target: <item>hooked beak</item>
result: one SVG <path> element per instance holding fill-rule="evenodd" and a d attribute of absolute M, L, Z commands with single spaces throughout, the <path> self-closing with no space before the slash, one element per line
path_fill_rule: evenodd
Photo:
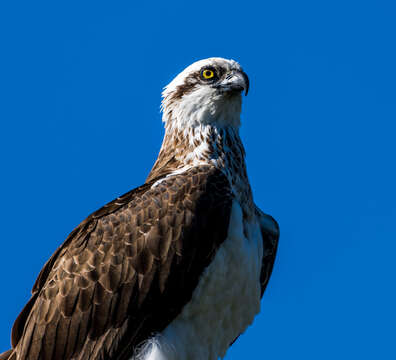
<path fill-rule="evenodd" d="M 248 93 L 249 87 L 249 79 L 247 75 L 242 71 L 235 70 L 235 71 L 230 72 L 222 81 L 214 86 L 216 88 L 223 92 L 240 92 L 244 90 L 245 92 L 245 97 Z"/>

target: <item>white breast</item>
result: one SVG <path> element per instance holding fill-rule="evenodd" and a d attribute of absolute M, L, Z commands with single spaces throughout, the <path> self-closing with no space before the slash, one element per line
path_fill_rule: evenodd
<path fill-rule="evenodd" d="M 138 355 L 133 359 L 140 360 L 215 360 L 224 356 L 229 346 L 239 334 L 243 332 L 251 322 L 260 309 L 260 273 L 262 258 L 262 237 L 257 221 L 247 224 L 243 224 L 243 217 L 241 208 L 238 202 L 234 201 L 232 209 L 227 239 L 218 250 L 213 261 L 206 269 L 201 278 L 190 302 L 185 306 L 180 314 L 159 334 L 145 344 Z"/>

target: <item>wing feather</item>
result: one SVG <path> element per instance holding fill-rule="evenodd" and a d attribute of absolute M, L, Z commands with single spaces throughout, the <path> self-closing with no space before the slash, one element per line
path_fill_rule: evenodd
<path fill-rule="evenodd" d="M 261 296 L 263 296 L 265 290 L 272 272 L 277 250 L 278 243 L 279 237 L 279 226 L 275 219 L 269 215 L 264 213 L 256 206 L 256 213 L 258 217 L 260 225 L 263 242 L 263 255 L 261 273 L 260 277 L 261 287 Z"/>
<path fill-rule="evenodd" d="M 202 271 L 210 262 L 219 246 L 226 238 L 232 199 L 229 183 L 224 174 L 210 166 L 201 166 L 180 174 L 166 178 L 153 186 L 155 179 L 113 201 L 91 215 L 78 226 L 48 261 L 40 273 L 32 290 L 32 297 L 14 324 L 12 336 L 14 352 L 20 358 L 47 360 L 52 359 L 127 359 L 132 355 L 135 347 L 154 333 L 163 330 L 191 297 Z"/>

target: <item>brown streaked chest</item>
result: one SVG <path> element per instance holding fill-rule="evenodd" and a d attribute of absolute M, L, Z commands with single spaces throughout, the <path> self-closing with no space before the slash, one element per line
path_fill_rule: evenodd
<path fill-rule="evenodd" d="M 183 130 L 167 129 L 159 155 L 149 175 L 147 181 L 162 176 L 170 175 L 181 170 L 197 166 L 210 164 L 221 170 L 227 177 L 229 181 L 235 197 L 242 206 L 246 219 L 254 215 L 254 207 L 251 190 L 247 174 L 245 160 L 245 152 L 237 130 L 232 127 L 216 127 L 212 125 L 201 125 L 192 128 L 188 128 Z"/>

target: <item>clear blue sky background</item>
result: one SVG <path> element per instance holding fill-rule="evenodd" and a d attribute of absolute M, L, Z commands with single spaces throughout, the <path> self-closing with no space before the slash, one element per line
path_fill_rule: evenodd
<path fill-rule="evenodd" d="M 256 1 L 145 2 L 137 5 L 132 2 L 38 2 L 2 1 L 0 7 L 0 141 L 1 167 L 0 250 L 2 262 L 0 278 L 0 351 L 9 348 L 9 334 L 13 321 L 29 297 L 30 288 L 45 261 L 74 227 L 90 213 L 114 198 L 143 182 L 157 155 L 163 134 L 159 109 L 161 89 L 180 71 L 195 60 L 212 56 L 237 59 L 251 78 L 251 92 L 244 100 L 242 136 L 247 150 L 248 170 L 257 204 L 280 221 L 281 239 L 276 266 L 259 315 L 254 324 L 229 351 L 227 359 L 315 360 L 336 359 L 396 359 L 395 334 L 396 173 L 395 168 L 396 74 L 395 7 L 391 1 Z"/>

